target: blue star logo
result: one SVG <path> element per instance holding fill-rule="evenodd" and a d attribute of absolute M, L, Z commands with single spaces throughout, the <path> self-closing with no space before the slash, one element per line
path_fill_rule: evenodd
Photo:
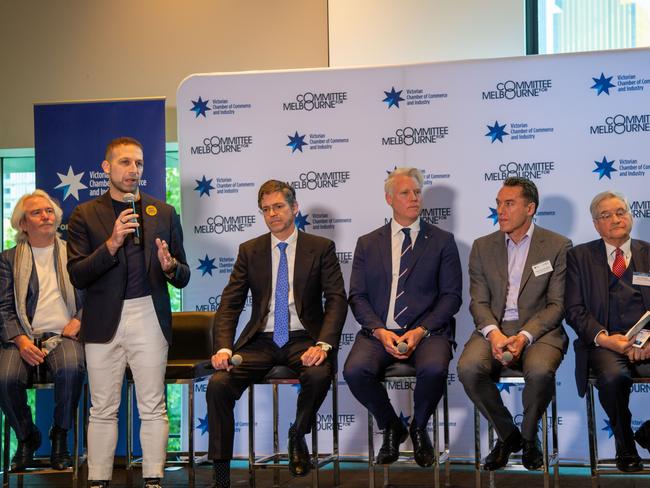
<path fill-rule="evenodd" d="M 202 272 L 202 276 L 208 274 L 212 277 L 212 270 L 218 268 L 214 264 L 215 258 L 210 259 L 207 253 L 204 259 L 198 259 L 200 264 L 196 269 Z"/>
<path fill-rule="evenodd" d="M 287 145 L 288 146 L 292 148 L 292 153 L 298 150 L 303 153 L 302 148 L 303 146 L 308 145 L 306 142 L 304 142 L 305 135 L 300 136 L 297 131 L 296 131 L 294 136 L 288 136 L 290 141 Z"/>
<path fill-rule="evenodd" d="M 496 209 L 491 207 L 489 207 L 490 212 L 491 212 L 489 216 L 485 217 L 488 219 L 492 219 L 493 223 L 493 225 L 496 225 L 498 222 L 498 214 Z"/>
<path fill-rule="evenodd" d="M 198 430 L 199 428 L 201 432 L 201 436 L 207 433 L 209 429 L 208 424 L 208 418 L 207 413 L 204 418 L 199 418 L 199 425 L 195 428 Z"/>
<path fill-rule="evenodd" d="M 510 388 L 512 385 L 508 383 L 498 383 L 496 384 L 498 391 L 499 392 L 506 391 L 509 395 L 510 391 Z"/>
<path fill-rule="evenodd" d="M 599 174 L 599 180 L 605 176 L 611 179 L 611 173 L 619 171 L 612 166 L 615 160 L 607 161 L 606 157 L 603 157 L 603 160 L 601 162 L 597 161 L 594 161 L 597 167 L 591 171 Z"/>
<path fill-rule="evenodd" d="M 498 140 L 503 144 L 503 136 L 509 135 L 509 133 L 505 132 L 505 128 L 507 124 L 503 124 L 501 127 L 498 123 L 496 120 L 494 126 L 487 125 L 489 132 L 484 135 L 491 138 L 491 144 Z"/>
<path fill-rule="evenodd" d="M 206 175 L 203 175 L 202 180 L 195 180 L 198 186 L 194 190 L 199 192 L 199 196 L 201 197 L 204 195 L 210 196 L 210 190 L 216 189 L 211 185 L 212 179 L 206 179 Z"/>
<path fill-rule="evenodd" d="M 53 188 L 57 189 L 61 189 L 64 194 L 63 200 L 65 201 L 69 196 L 79 201 L 79 191 L 88 188 L 86 185 L 81 182 L 81 178 L 84 176 L 85 172 L 75 173 L 71 166 L 69 166 L 67 174 L 57 173 L 60 183 Z"/>
<path fill-rule="evenodd" d="M 410 420 L 411 416 L 405 416 L 403 412 L 401 411 L 400 410 L 399 420 L 401 421 L 405 428 L 409 428 Z"/>
<path fill-rule="evenodd" d="M 304 215 L 299 211 L 295 218 L 295 224 L 299 231 L 306 231 L 306 226 L 311 224 L 312 223 L 308 222 L 307 218 L 309 214 Z"/>
<path fill-rule="evenodd" d="M 608 433 L 608 438 L 609 438 L 613 437 L 614 434 L 613 429 L 609 420 L 610 419 L 604 419 L 605 427 L 604 427 L 600 430 L 605 431 Z"/>
<path fill-rule="evenodd" d="M 199 96 L 198 101 L 191 100 L 193 107 L 189 110 L 195 112 L 195 118 L 198 118 L 201 114 L 205 119 L 206 115 L 206 111 L 208 111 L 208 100 L 204 100 Z"/>
<path fill-rule="evenodd" d="M 611 83 L 612 76 L 608 77 L 604 77 L 604 73 L 601 72 L 600 78 L 592 78 L 595 84 L 589 88 L 597 90 L 597 97 L 603 92 L 610 96 L 609 89 L 615 87 L 615 85 Z"/>
<path fill-rule="evenodd" d="M 403 90 L 397 91 L 392 87 L 390 92 L 384 91 L 386 97 L 382 101 L 387 103 L 387 108 L 389 109 L 393 106 L 399 108 L 399 102 L 404 101 L 404 99 L 400 96 Z"/>

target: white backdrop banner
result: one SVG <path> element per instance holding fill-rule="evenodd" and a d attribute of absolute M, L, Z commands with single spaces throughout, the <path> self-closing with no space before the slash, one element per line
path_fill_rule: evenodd
<path fill-rule="evenodd" d="M 192 278 L 184 293 L 185 310 L 216 310 L 233 266 L 239 244 L 267 231 L 255 201 L 259 184 L 271 178 L 288 181 L 296 188 L 300 211 L 296 221 L 300 230 L 334 239 L 347 286 L 356 238 L 388 222 L 391 213 L 382 193 L 386 173 L 398 166 L 418 166 L 425 175 L 422 218 L 455 234 L 463 266 L 464 303 L 457 317 L 457 350 L 448 375 L 452 456 L 473 456 L 473 408 L 456 376 L 456 361 L 474 326 L 468 311 L 467 261 L 472 240 L 496 230 L 495 196 L 505 177 L 519 175 L 532 179 L 539 187 L 541 203 L 535 222 L 580 243 L 597 238 L 588 210 L 590 199 L 598 192 L 611 188 L 627 194 L 635 219 L 633 237 L 649 238 L 650 202 L 647 191 L 650 172 L 650 49 L 382 67 L 191 75 L 178 88 L 179 153 L 181 164 L 183 225 Z M 574 355 L 571 349 L 557 375 L 561 458 L 588 459 L 585 400 L 578 397 L 574 379 Z M 340 377 L 340 441 L 342 455 L 367 454 L 367 414 Z M 271 450 L 271 395 L 266 386 L 256 388 L 256 419 L 260 454 Z M 391 398 L 405 421 L 412 416 L 412 383 L 406 380 L 391 386 Z M 246 395 L 237 406 L 236 455 L 247 453 Z M 650 399 L 646 385 L 635 385 L 632 408 L 635 428 L 647 418 L 642 404 Z M 615 453 L 609 422 L 598 409 L 599 450 L 605 455 Z M 207 426 L 204 394 L 197 397 L 197 450 L 207 447 Z M 340 344 L 339 365 L 343 365 L 359 327 L 350 312 Z M 283 434 L 294 417 L 295 388 L 283 387 L 281 393 Z M 504 386 L 502 392 L 517 419 L 521 419 L 521 389 L 517 386 Z M 325 432 L 333 427 L 328 398 L 319 416 L 319 428 Z M 251 313 L 246 309 L 240 319 L 240 331 Z M 332 440 L 323 434 L 320 444 L 326 449 Z"/>

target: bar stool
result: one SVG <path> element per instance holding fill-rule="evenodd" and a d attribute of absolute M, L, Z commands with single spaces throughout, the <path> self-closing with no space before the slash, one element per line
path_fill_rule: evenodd
<path fill-rule="evenodd" d="M 450 487 L 449 417 L 447 389 L 447 384 L 445 383 L 442 399 L 443 409 L 443 429 L 444 449 L 440 453 L 439 444 L 439 420 L 438 407 L 433 414 L 433 436 L 434 462 L 431 468 L 431 474 L 433 478 L 433 486 L 437 488 L 440 486 L 440 465 L 444 463 L 445 475 L 445 486 Z M 416 374 L 414 366 L 398 361 L 387 368 L 382 379 L 382 383 L 393 382 L 404 379 L 415 379 Z M 374 436 L 374 419 L 368 410 L 368 452 L 369 488 L 375 488 L 375 459 Z M 417 465 L 414 460 L 412 451 L 400 451 L 399 456 L 404 459 L 396 461 L 393 465 Z M 383 487 L 390 487 L 390 465 L 383 465 Z"/>
<path fill-rule="evenodd" d="M 286 366 L 275 366 L 261 381 L 251 385 L 248 394 L 249 438 L 249 487 L 254 488 L 256 481 L 255 474 L 258 469 L 273 469 L 273 488 L 280 487 L 280 470 L 288 468 L 288 453 L 280 452 L 279 445 L 279 394 L 278 389 L 279 385 L 294 385 L 299 384 L 299 374 Z M 273 454 L 256 458 L 255 447 L 254 389 L 255 384 L 262 385 L 272 385 L 273 389 Z M 312 487 L 319 487 L 319 468 L 332 462 L 333 470 L 334 487 L 340 487 L 339 448 L 338 443 L 339 429 L 337 375 L 332 377 L 331 395 L 333 424 L 332 433 L 332 452 L 325 454 L 318 453 L 318 432 L 316 420 L 312 427 Z"/>
<path fill-rule="evenodd" d="M 555 381 L 554 383 L 552 399 L 550 404 L 552 419 L 552 450 L 549 457 L 548 428 L 547 410 L 544 411 L 542 418 L 542 444 L 543 462 L 542 467 L 544 488 L 550 488 L 550 468 L 553 468 L 554 487 L 559 488 L 559 478 L 558 429 L 558 424 Z M 481 488 L 481 446 L 480 423 L 480 412 L 474 405 L 475 447 L 475 488 Z M 525 384 L 523 372 L 504 367 L 497 382 L 501 384 L 516 385 L 521 385 Z M 510 462 L 502 469 L 512 471 L 528 471 L 523 465 L 520 455 L 514 454 L 510 457 L 515 460 Z M 494 444 L 494 430 L 492 425 L 488 423 L 488 442 L 491 449 Z M 489 488 L 496 488 L 494 471 L 489 471 Z"/>
<path fill-rule="evenodd" d="M 72 486 L 76 488 L 78 485 L 79 466 L 86 460 L 86 423 L 88 412 L 88 396 L 87 383 L 83 383 L 82 398 L 84 409 L 83 419 L 84 439 L 83 447 L 84 452 L 80 457 L 79 450 L 79 426 L 81 422 L 81 418 L 78 406 L 75 407 L 73 433 L 73 466 L 64 470 L 55 470 L 50 467 L 50 462 L 49 457 L 35 457 L 32 466 L 25 471 L 15 472 L 10 471 L 10 438 L 11 426 L 10 428 L 8 417 L 4 416 L 4 426 L 3 445 L 2 449 L 3 453 L 3 473 L 2 484 L 3 488 L 8 488 L 10 484 L 10 476 L 15 476 L 19 487 L 23 487 L 23 476 L 33 474 L 55 474 L 70 473 L 72 476 Z M 34 382 L 27 387 L 30 389 L 54 389 L 54 384 L 48 371 L 46 376 L 42 382 Z M 47 436 L 43 434 L 44 442 L 47 442 Z"/>
<path fill-rule="evenodd" d="M 616 468 L 615 459 L 599 458 L 598 454 L 597 437 L 596 416 L 594 388 L 596 384 L 596 378 L 590 374 L 588 381 L 586 393 L 588 437 L 590 460 L 591 484 L 592 488 L 596 488 L 600 486 L 599 481 L 599 475 L 637 475 L 643 473 L 650 473 L 650 459 L 642 459 L 646 464 L 643 470 L 635 473 L 628 473 L 620 471 Z M 633 384 L 637 383 L 642 384 L 650 384 L 650 378 L 637 377 L 632 379 Z"/>

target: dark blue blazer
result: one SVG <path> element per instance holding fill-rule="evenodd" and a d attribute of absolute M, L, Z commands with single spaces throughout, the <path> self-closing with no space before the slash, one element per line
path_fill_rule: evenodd
<path fill-rule="evenodd" d="M 454 315 L 459 309 L 462 302 L 462 273 L 458 251 L 453 234 L 420 220 L 420 230 L 414 246 L 413 265 L 407 274 L 405 286 L 410 314 L 409 329 L 423 325 L 433 334 L 446 335 L 453 341 L 454 337 Z M 371 330 L 385 327 L 389 307 L 392 275 L 391 238 L 391 227 L 390 223 L 358 239 L 354 255 L 350 284 L 349 303 L 357 322 L 364 328 Z"/>
<path fill-rule="evenodd" d="M 588 350 L 593 346 L 596 335 L 602 330 L 608 328 L 609 304 L 609 268 L 604 241 L 599 239 L 575 247 L 568 252 L 565 297 L 566 323 L 576 331 L 578 338 L 574 343 L 576 358 L 576 382 L 579 395 L 584 397 L 588 376 Z M 637 272 L 650 272 L 650 243 L 643 241 L 632 239 L 631 245 L 632 261 Z M 646 309 L 650 310 L 650 288 L 641 285 L 640 289 Z"/>

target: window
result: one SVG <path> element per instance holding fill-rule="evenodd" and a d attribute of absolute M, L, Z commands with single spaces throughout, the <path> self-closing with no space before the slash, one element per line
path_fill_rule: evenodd
<path fill-rule="evenodd" d="M 537 50 L 531 49 L 529 36 L 529 54 L 547 54 L 641 47 L 650 46 L 650 0 L 531 0 L 527 15 L 536 16 L 536 20 L 529 17 L 528 22 L 529 30 L 537 29 Z"/>

